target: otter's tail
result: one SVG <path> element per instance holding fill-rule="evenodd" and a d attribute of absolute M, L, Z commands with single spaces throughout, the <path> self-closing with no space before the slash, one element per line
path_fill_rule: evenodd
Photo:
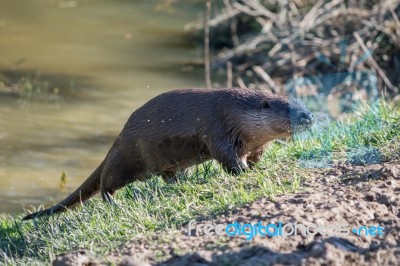
<path fill-rule="evenodd" d="M 47 209 L 36 212 L 25 216 L 22 220 L 27 220 L 38 217 L 50 215 L 64 211 L 72 208 L 80 202 L 84 202 L 85 201 L 95 194 L 100 190 L 100 178 L 103 167 L 105 162 L 103 161 L 97 168 L 86 180 L 80 187 L 65 199 L 56 205 Z"/>

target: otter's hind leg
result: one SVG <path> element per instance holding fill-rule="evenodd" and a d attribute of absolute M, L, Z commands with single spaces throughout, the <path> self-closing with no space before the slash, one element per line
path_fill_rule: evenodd
<path fill-rule="evenodd" d="M 129 162 L 120 162 L 116 164 L 107 164 L 104 169 L 101 175 L 101 193 L 102 199 L 106 202 L 113 203 L 112 196 L 115 192 L 117 190 L 136 180 L 143 180 L 145 177 L 144 173 L 142 169 L 136 169 L 133 167 L 129 167 Z"/>

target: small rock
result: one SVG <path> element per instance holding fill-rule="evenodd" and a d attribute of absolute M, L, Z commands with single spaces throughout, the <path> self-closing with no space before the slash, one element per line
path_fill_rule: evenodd
<path fill-rule="evenodd" d="M 326 251 L 326 247 L 325 247 L 324 243 L 317 241 L 312 245 L 312 246 L 310 250 L 310 255 L 314 257 L 320 257 L 324 255 Z"/>
<path fill-rule="evenodd" d="M 59 255 L 56 258 L 52 263 L 53 266 L 75 266 L 92 265 L 96 265 L 96 263 L 91 263 L 86 253 L 86 251 L 82 250 L 78 250 L 80 251 L 75 251 Z"/>

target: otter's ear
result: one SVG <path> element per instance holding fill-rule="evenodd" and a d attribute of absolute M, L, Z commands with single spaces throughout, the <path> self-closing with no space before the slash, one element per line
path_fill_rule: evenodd
<path fill-rule="evenodd" d="M 271 104 L 270 106 L 269 101 L 268 103 L 267 101 L 263 103 L 262 108 L 263 109 L 270 109 L 271 108 Z"/>

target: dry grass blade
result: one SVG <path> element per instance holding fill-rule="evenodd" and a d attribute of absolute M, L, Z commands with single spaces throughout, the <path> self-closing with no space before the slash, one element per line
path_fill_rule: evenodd
<path fill-rule="evenodd" d="M 365 52 L 363 53 L 369 54 L 368 59 L 368 60 L 372 66 L 378 73 L 387 86 L 389 90 L 393 92 L 395 89 L 393 85 L 384 72 L 379 66 L 370 53 L 370 52 L 365 44 L 357 32 L 353 32 L 354 36 L 362 49 Z"/>

